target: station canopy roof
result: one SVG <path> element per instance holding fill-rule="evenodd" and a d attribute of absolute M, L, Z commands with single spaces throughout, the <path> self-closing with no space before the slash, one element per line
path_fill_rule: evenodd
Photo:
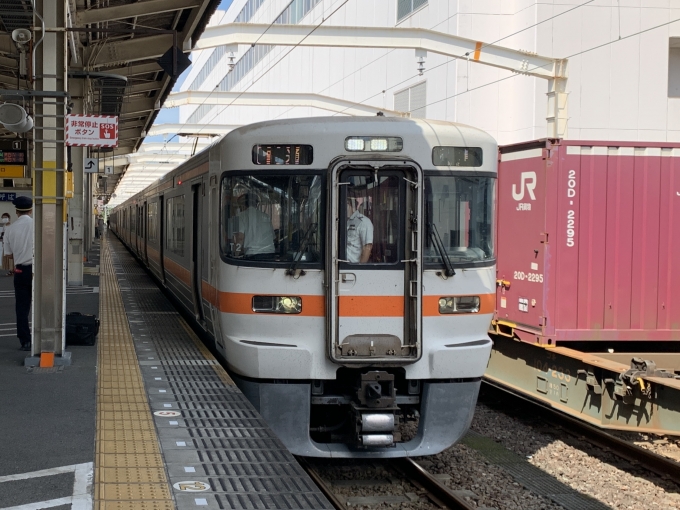
<path fill-rule="evenodd" d="M 83 48 L 77 62 L 69 51 L 69 77 L 89 77 L 89 105 L 84 113 L 119 116 L 119 143 L 117 148 L 100 154 L 100 158 L 121 158 L 136 151 L 140 146 L 177 78 L 188 62 L 182 51 L 199 38 L 221 0 L 68 0 L 73 37 L 72 41 Z M 20 50 L 12 39 L 12 31 L 23 28 L 32 30 L 35 24 L 32 0 L 0 0 L 0 94 L 2 101 L 13 102 L 25 101 L 18 96 L 2 95 L 2 90 L 29 90 L 34 87 L 26 77 L 20 75 Z M 116 165 L 116 174 L 107 176 L 107 192 L 111 193 L 126 168 Z M 0 139 L 16 138 L 16 134 L 6 130 L 0 126 Z M 178 49 L 179 61 L 173 72 L 172 57 L 174 43 Z"/>

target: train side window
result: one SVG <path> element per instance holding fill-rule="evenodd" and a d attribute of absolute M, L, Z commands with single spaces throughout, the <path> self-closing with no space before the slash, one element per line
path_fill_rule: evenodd
<path fill-rule="evenodd" d="M 158 227 L 157 223 L 158 219 L 158 202 L 152 202 L 148 204 L 148 208 L 147 217 L 148 225 L 147 229 L 149 242 L 158 242 Z"/>
<path fill-rule="evenodd" d="M 181 195 L 167 199 L 166 246 L 167 250 L 179 256 L 184 257 L 185 235 L 185 196 Z"/>

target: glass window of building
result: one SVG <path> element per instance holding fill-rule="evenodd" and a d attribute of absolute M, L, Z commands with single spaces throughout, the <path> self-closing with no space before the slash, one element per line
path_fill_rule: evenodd
<path fill-rule="evenodd" d="M 412 118 L 426 118 L 426 106 L 427 102 L 426 89 L 426 82 L 422 82 L 420 83 L 394 94 L 394 110 L 402 112 L 410 112 Z"/>
<path fill-rule="evenodd" d="M 397 22 L 402 20 L 421 7 L 427 3 L 427 0 L 397 0 Z"/>

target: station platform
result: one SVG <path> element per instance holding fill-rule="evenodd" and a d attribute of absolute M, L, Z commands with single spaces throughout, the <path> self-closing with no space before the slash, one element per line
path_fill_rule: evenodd
<path fill-rule="evenodd" d="M 67 309 L 90 314 L 97 305 L 101 323 L 96 347 L 68 347 L 72 354 L 72 365 L 47 372 L 25 368 L 17 337 L 1 336 L 0 407 L 0 424 L 6 444 L 0 451 L 0 507 L 16 510 L 57 509 L 228 509 L 332 509 L 323 495 L 234 384 L 231 378 L 140 265 L 111 233 L 102 238 L 100 254 L 94 248 L 90 264 L 99 274 L 87 275 L 87 284 L 97 292 L 79 288 L 67 291 Z M 0 295 L 7 305 L 0 310 L 0 319 L 9 336 L 14 306 L 11 277 L 0 279 Z"/>

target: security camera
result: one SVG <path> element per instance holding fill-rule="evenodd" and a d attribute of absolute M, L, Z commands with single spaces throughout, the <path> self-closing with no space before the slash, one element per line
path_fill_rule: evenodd
<path fill-rule="evenodd" d="M 23 44 L 28 43 L 31 39 L 32 35 L 30 30 L 23 28 L 19 28 L 12 31 L 12 37 L 13 41 L 19 44 Z"/>

